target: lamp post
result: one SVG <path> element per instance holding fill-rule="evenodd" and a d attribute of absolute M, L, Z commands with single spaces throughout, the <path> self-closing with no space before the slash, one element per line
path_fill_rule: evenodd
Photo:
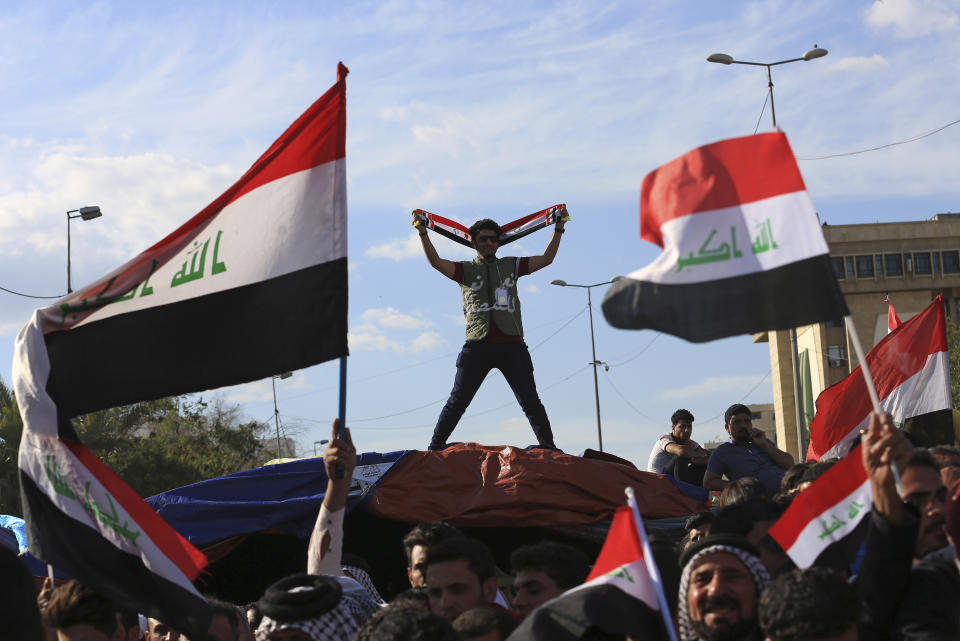
<path fill-rule="evenodd" d="M 776 122 L 771 67 L 778 65 L 800 61 L 808 61 L 826 56 L 828 51 L 819 47 L 815 44 L 813 48 L 805 52 L 801 57 L 770 63 L 734 60 L 730 55 L 722 53 L 714 53 L 707 57 L 707 61 L 726 65 L 735 64 L 740 64 L 766 67 L 768 79 L 768 86 L 773 128 L 776 129 Z M 806 448 L 803 429 L 804 417 L 801 400 L 800 383 L 801 379 L 796 328 L 790 328 L 789 333 L 791 345 L 791 359 L 793 370 L 794 395 L 795 399 L 798 455 L 802 456 Z"/>
<path fill-rule="evenodd" d="M 314 441 L 315 458 L 316 457 L 318 456 L 318 446 L 322 446 L 328 443 L 330 439 L 324 439 L 322 440 Z"/>
<path fill-rule="evenodd" d="M 595 287 L 606 285 L 616 282 L 623 278 L 622 276 L 616 276 L 609 280 L 599 283 L 588 285 L 568 283 L 562 280 L 553 280 L 550 284 L 562 287 L 576 287 L 586 289 L 588 294 L 588 307 L 590 322 L 590 331 L 592 355 L 593 359 L 590 363 L 593 367 L 598 438 L 598 445 L 601 452 L 603 451 L 599 396 L 598 387 L 597 366 L 602 365 L 606 371 L 610 367 L 605 363 L 597 360 L 595 350 L 594 328 L 592 314 L 592 299 L 590 290 Z"/>
<path fill-rule="evenodd" d="M 276 392 L 276 386 L 275 384 L 277 379 L 286 379 L 292 377 L 292 372 L 285 372 L 271 377 L 272 387 L 273 391 L 274 413 L 276 431 L 277 449 L 277 457 L 278 459 L 282 458 L 281 447 L 281 441 L 279 423 L 279 413 Z"/>
<path fill-rule="evenodd" d="M 72 293 L 71 270 L 71 244 L 70 221 L 76 218 L 80 218 L 85 221 L 100 217 L 102 213 L 99 206 L 87 206 L 72 210 L 66 211 L 67 223 L 67 294 Z"/>
<path fill-rule="evenodd" d="M 772 81 L 771 67 L 778 65 L 800 61 L 808 61 L 828 55 L 828 51 L 819 47 L 815 44 L 813 48 L 805 52 L 801 57 L 769 63 L 765 63 L 735 60 L 732 56 L 722 53 L 714 53 L 707 57 L 707 61 L 726 65 L 735 64 L 741 64 L 755 66 L 762 66 L 766 67 L 768 78 L 768 85 L 772 119 L 774 128 L 776 128 L 776 121 L 773 94 L 774 85 Z"/>

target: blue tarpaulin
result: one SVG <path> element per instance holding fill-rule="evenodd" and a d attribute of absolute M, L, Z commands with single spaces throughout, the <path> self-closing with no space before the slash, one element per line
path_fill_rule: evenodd
<path fill-rule="evenodd" d="M 310 537 L 326 488 L 327 480 L 322 458 L 310 458 L 252 469 L 200 482 L 158 494 L 146 500 L 170 525 L 195 546 L 200 548 L 233 536 L 255 532 L 280 531 L 305 539 Z M 382 480 L 392 466 L 403 458 L 407 451 L 386 453 L 367 453 L 359 455 L 347 507 L 351 509 L 371 496 L 373 488 Z"/>

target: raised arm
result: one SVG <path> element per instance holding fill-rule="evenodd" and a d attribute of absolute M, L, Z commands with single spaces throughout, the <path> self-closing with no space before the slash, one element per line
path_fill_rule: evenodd
<path fill-rule="evenodd" d="M 338 421 L 334 420 L 331 440 L 324 453 L 324 464 L 328 479 L 326 492 L 308 546 L 307 568 L 309 574 L 340 575 L 341 557 L 343 541 L 343 522 L 346 504 L 352 481 L 352 476 L 357 462 L 356 451 L 353 444 L 349 429 L 345 429 L 345 440 L 337 439 Z"/>
<path fill-rule="evenodd" d="M 566 215 L 565 209 L 560 219 L 555 224 L 554 231 L 543 254 L 538 256 L 530 256 L 528 264 L 529 272 L 532 273 L 551 264 L 556 256 L 559 246 L 561 237 L 564 232 L 564 228 L 565 222 L 562 217 Z"/>
<path fill-rule="evenodd" d="M 455 262 L 440 258 L 428 235 L 426 227 L 421 224 L 416 226 L 424 252 L 429 264 L 445 276 L 452 279 L 455 272 Z M 414 219 L 418 220 L 417 214 L 413 213 Z"/>

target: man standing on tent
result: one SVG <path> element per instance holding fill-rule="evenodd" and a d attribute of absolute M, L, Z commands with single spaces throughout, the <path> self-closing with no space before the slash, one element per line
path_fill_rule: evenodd
<path fill-rule="evenodd" d="M 496 254 L 502 233 L 499 224 L 489 219 L 478 220 L 469 230 L 472 246 L 478 254 L 472 261 L 453 262 L 439 257 L 423 226 L 418 228 L 423 248 L 430 265 L 461 286 L 466 324 L 466 341 L 457 359 L 457 371 L 452 391 L 439 417 L 429 447 L 432 451 L 443 449 L 449 437 L 489 371 L 493 368 L 499 369 L 510 386 L 528 419 L 541 447 L 556 449 L 548 417 L 536 391 L 532 361 L 523 338 L 519 298 L 516 285 L 519 277 L 535 272 L 551 264 L 558 250 L 561 236 L 565 231 L 562 216 L 555 224 L 554 232 L 543 254 L 539 256 L 498 258 Z"/>

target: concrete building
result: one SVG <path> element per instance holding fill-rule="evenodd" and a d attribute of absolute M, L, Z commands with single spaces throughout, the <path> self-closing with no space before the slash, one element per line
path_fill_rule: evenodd
<path fill-rule="evenodd" d="M 765 404 L 752 404 L 748 405 L 752 415 L 752 424 L 754 428 L 763 430 L 767 438 L 775 443 L 780 447 L 780 442 L 777 437 L 776 420 L 775 404 L 771 403 Z"/>
<path fill-rule="evenodd" d="M 960 316 L 960 213 L 937 214 L 927 221 L 846 225 L 823 225 L 823 232 L 833 260 L 834 271 L 845 297 L 865 353 L 887 334 L 887 303 L 883 300 L 888 294 L 902 320 L 906 320 L 926 307 L 936 295 L 943 294 L 947 314 L 955 318 Z M 812 418 L 814 401 L 821 391 L 843 379 L 859 364 L 842 319 L 797 329 L 803 388 L 802 404 L 807 422 Z M 754 335 L 754 342 L 769 342 L 778 447 L 792 453 L 798 462 L 804 457 L 799 453 L 789 331 L 773 331 Z"/>

